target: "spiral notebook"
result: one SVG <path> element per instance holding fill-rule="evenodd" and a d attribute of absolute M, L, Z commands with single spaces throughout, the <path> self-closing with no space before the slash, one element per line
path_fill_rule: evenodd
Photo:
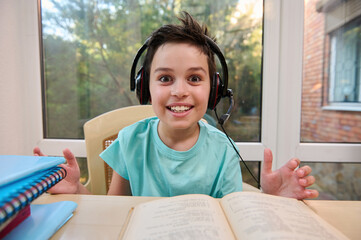
<path fill-rule="evenodd" d="M 43 193 L 63 179 L 66 175 L 66 170 L 58 166 L 58 165 L 65 162 L 64 157 L 50 157 L 28 156 L 4 156 L 0 156 L 0 226 L 22 209 Z"/>

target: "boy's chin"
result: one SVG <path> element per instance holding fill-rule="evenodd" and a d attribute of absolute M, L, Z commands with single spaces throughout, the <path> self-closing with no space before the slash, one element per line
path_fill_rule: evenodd
<path fill-rule="evenodd" d="M 187 130 L 194 129 L 198 127 L 198 121 L 182 120 L 172 120 L 164 122 L 165 124 L 166 125 L 173 130 Z"/>

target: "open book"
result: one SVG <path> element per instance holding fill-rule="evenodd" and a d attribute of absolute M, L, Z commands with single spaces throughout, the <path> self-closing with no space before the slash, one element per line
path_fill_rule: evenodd
<path fill-rule="evenodd" d="M 349 239 L 312 211 L 304 202 L 289 198 L 281 197 L 254 192 L 236 192 L 219 199 L 215 199 L 205 195 L 191 194 L 155 200 L 137 205 L 132 211 L 128 221 L 125 225 L 120 237 L 122 239 L 191 239 L 258 239 L 325 239 L 329 240 L 336 239 Z"/>

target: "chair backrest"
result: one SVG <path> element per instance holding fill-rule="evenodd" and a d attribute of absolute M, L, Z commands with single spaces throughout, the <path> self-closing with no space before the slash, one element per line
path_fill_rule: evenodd
<path fill-rule="evenodd" d="M 117 137 L 118 133 L 121 129 L 138 121 L 150 117 L 155 116 L 151 105 L 137 105 L 135 106 L 125 107 L 102 114 L 88 121 L 84 125 L 84 131 L 87 156 L 87 161 L 89 173 L 89 177 L 88 181 L 85 185 L 89 191 L 90 191 L 94 194 L 106 194 L 108 190 L 112 175 L 112 170 L 98 155 L 109 146 Z"/>

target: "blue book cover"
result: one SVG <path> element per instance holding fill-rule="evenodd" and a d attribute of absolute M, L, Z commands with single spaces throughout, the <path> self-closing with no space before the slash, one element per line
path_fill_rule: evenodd
<path fill-rule="evenodd" d="M 57 202 L 48 204 L 31 204 L 31 215 L 14 229 L 7 235 L 5 236 L 4 240 L 17 239 L 15 240 L 28 239 L 39 240 L 48 239 L 62 227 L 73 215 L 73 213 L 77 207 L 77 203 L 70 201 L 61 201 Z"/>
<path fill-rule="evenodd" d="M 0 169 L 0 187 L 17 180 L 28 176 L 36 172 L 48 169 L 56 166 L 62 163 L 65 163 L 65 159 L 62 157 L 33 156 L 8 155 L 0 155 L 0 163 L 2 167 Z"/>

